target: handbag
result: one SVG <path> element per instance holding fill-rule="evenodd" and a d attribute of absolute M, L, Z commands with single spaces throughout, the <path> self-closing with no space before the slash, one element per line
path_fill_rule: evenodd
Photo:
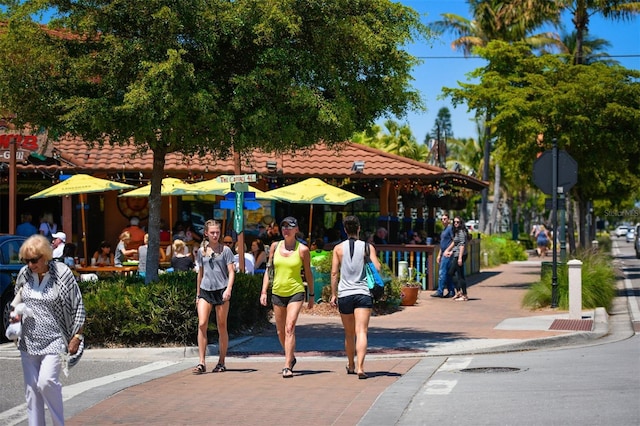
<path fill-rule="evenodd" d="M 365 242 L 365 263 L 364 267 L 368 286 L 372 296 L 373 296 L 374 300 L 379 300 L 383 296 L 384 292 L 384 283 L 380 275 L 375 266 L 371 261 L 370 256 L 369 244 Z"/>

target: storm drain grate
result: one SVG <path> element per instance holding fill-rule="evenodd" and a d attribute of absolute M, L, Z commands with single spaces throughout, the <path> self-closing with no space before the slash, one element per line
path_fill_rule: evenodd
<path fill-rule="evenodd" d="M 593 326 L 593 320 L 579 319 L 555 319 L 549 329 L 550 330 L 576 331 L 591 331 Z"/>
<path fill-rule="evenodd" d="M 480 367 L 476 368 L 469 368 L 461 369 L 460 372 L 479 373 L 496 373 L 515 372 L 520 371 L 520 368 L 506 367 Z"/>

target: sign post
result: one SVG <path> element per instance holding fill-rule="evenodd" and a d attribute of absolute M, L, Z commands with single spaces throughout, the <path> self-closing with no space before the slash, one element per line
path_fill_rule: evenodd
<path fill-rule="evenodd" d="M 558 304 L 557 261 L 557 252 L 556 243 L 560 242 L 562 260 L 566 259 L 565 222 L 565 201 L 564 194 L 577 183 L 577 163 L 566 151 L 557 149 L 557 139 L 553 138 L 553 150 L 547 150 L 534 162 L 533 171 L 533 179 L 535 184 L 546 194 L 552 195 L 551 202 L 553 229 L 553 237 L 554 245 L 552 253 L 552 298 L 551 307 L 556 308 Z M 558 214 L 560 200 L 561 223 L 558 227 Z"/>
<path fill-rule="evenodd" d="M 238 248 L 237 252 L 238 256 L 238 263 L 240 271 L 245 272 L 245 261 L 244 254 L 245 250 L 244 243 L 244 193 L 249 191 L 249 182 L 256 182 L 256 174 L 240 174 L 238 175 L 222 175 L 216 178 L 216 181 L 223 183 L 228 183 L 233 184 L 233 188 L 235 192 L 234 215 L 234 229 L 237 235 L 237 242 Z"/>

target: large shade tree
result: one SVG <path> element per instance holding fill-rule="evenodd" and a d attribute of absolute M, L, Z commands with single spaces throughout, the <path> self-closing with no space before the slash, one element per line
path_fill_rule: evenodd
<path fill-rule="evenodd" d="M 598 63 L 587 66 L 575 66 L 551 55 L 535 56 L 525 44 L 510 45 L 503 42 L 493 42 L 477 51 L 490 61 L 488 65 L 473 72 L 472 76 L 479 80 L 478 84 L 462 84 L 460 88 L 445 90 L 457 103 L 464 102 L 472 108 L 481 111 L 491 107 L 493 112 L 491 123 L 498 137 L 497 153 L 501 162 L 509 164 L 514 173 L 524 176 L 531 176 L 533 163 L 540 148 L 535 142 L 537 135 L 543 132 L 545 148 L 550 148 L 552 139 L 557 138 L 559 147 L 566 150 L 578 162 L 578 184 L 571 190 L 579 205 L 581 244 L 585 244 L 586 203 L 590 200 L 606 199 L 621 202 L 635 192 L 640 182 L 640 165 L 634 159 L 640 155 L 640 72 Z"/>
<path fill-rule="evenodd" d="M 421 107 L 419 94 L 410 86 L 412 67 L 419 62 L 402 47 L 428 33 L 414 10 L 389 0 L 278 1 L 262 0 L 123 0 L 116 2 L 104 0 L 26 0 L 21 2 L 3 1 L 5 25 L 0 33 L 0 110 L 13 112 L 16 126 L 28 123 L 48 128 L 51 136 L 69 132 L 82 137 L 90 144 L 134 144 L 140 152 L 153 151 L 153 169 L 150 198 L 148 280 L 155 279 L 158 262 L 161 181 L 167 153 L 203 154 L 207 152 L 221 158 L 257 148 L 268 151 L 288 151 L 307 148 L 321 140 L 335 145 L 384 116 L 404 116 L 408 109 Z M 47 28 L 33 21 L 46 13 L 52 17 Z"/>
<path fill-rule="evenodd" d="M 446 13 L 442 15 L 442 19 L 431 23 L 430 27 L 436 31 L 452 33 L 456 37 L 452 43 L 452 48 L 463 52 L 465 56 L 471 55 L 476 48 L 485 46 L 493 40 L 501 40 L 511 42 L 526 40 L 531 46 L 540 47 L 555 42 L 553 35 L 548 33 L 537 33 L 536 29 L 543 23 L 549 23 L 558 24 L 560 15 L 560 10 L 554 2 L 544 2 L 533 0 L 517 0 L 509 2 L 498 0 L 468 0 L 472 20 L 455 14 Z M 481 174 L 483 180 L 490 181 L 490 159 L 494 137 L 491 133 L 490 128 L 484 128 L 479 136 L 484 141 L 483 148 L 483 166 Z M 480 228 L 485 232 L 490 232 L 493 223 L 488 217 L 488 189 L 484 189 L 482 193 L 480 213 Z M 486 123 L 490 121 L 492 113 L 491 108 L 485 108 L 481 114 L 476 110 L 476 116 L 481 122 Z M 498 189 L 501 185 L 500 180 L 499 163 L 494 161 L 495 172 L 493 178 L 498 180 L 494 184 Z M 500 192 L 494 191 L 494 204 L 499 203 Z"/>

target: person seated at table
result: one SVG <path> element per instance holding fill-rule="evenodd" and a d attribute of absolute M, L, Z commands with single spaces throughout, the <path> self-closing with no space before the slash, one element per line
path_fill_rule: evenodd
<path fill-rule="evenodd" d="M 254 258 L 253 254 L 246 252 L 246 245 L 244 245 L 244 250 L 243 250 L 245 262 L 245 273 L 250 274 L 254 273 L 255 258 Z M 239 266 L 240 268 L 239 261 L 239 252 L 240 247 L 236 242 L 234 258 L 234 261 L 236 272 L 240 271 Z"/>
<path fill-rule="evenodd" d="M 254 257 L 255 261 L 255 270 L 264 270 L 266 267 L 267 257 L 265 249 L 264 244 L 260 239 L 254 239 L 251 244 L 251 253 Z"/>
<path fill-rule="evenodd" d="M 121 232 L 128 232 L 130 236 L 130 241 L 127 246 L 131 249 L 137 249 L 143 242 L 145 231 L 140 226 L 140 219 L 136 216 L 132 216 L 130 219 L 130 225 L 124 228 Z"/>
<path fill-rule="evenodd" d="M 175 240 L 173 243 L 173 255 L 171 259 L 171 266 L 174 271 L 186 271 L 190 270 L 194 268 L 194 263 L 188 251 L 185 254 L 186 243 L 182 240 Z"/>
<path fill-rule="evenodd" d="M 115 251 L 114 258 L 114 265 L 117 267 L 122 267 L 124 262 L 129 258 L 134 258 L 137 253 L 137 249 L 131 248 L 127 248 L 131 241 L 130 233 L 126 231 L 121 233 L 119 237 L 119 241 Z"/>
<path fill-rule="evenodd" d="M 98 249 L 94 253 L 92 257 L 92 265 L 99 266 L 114 266 L 114 255 L 111 251 L 111 245 L 106 241 L 102 241 Z"/>
<path fill-rule="evenodd" d="M 148 244 L 149 236 L 147 232 L 143 239 L 143 244 L 138 249 L 138 261 L 139 259 L 138 268 L 138 275 L 143 278 L 146 276 L 147 255 L 148 251 Z M 166 261 L 165 253 L 163 249 L 159 246 L 159 262 L 163 262 Z"/>
<path fill-rule="evenodd" d="M 64 263 L 73 271 L 76 267 L 75 257 L 76 255 L 76 245 L 71 243 L 67 243 L 64 247 L 63 256 L 62 254 L 61 261 Z"/>

